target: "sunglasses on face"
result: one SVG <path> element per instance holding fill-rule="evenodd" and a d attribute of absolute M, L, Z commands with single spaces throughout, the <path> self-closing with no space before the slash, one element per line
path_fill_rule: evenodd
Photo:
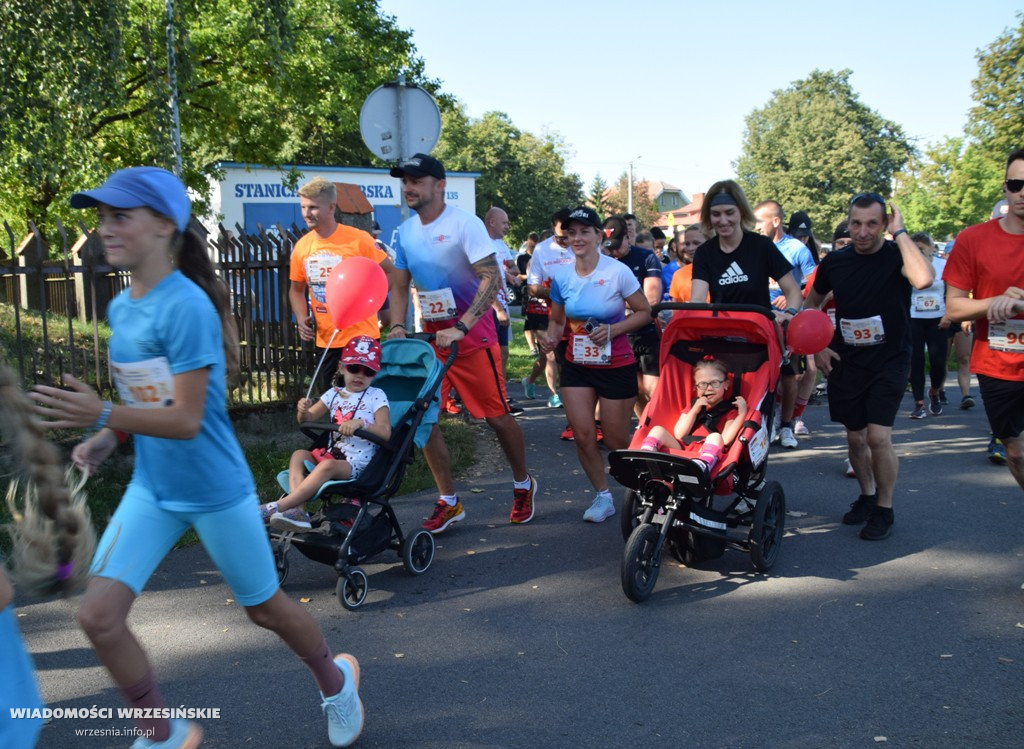
<path fill-rule="evenodd" d="M 1008 179 L 1004 181 L 1004 185 L 1008 192 L 1013 193 L 1021 192 L 1024 188 L 1024 179 Z"/>
<path fill-rule="evenodd" d="M 376 371 L 361 365 L 351 364 L 345 366 L 346 371 L 355 375 L 362 375 L 368 378 L 374 377 L 377 373 Z"/>

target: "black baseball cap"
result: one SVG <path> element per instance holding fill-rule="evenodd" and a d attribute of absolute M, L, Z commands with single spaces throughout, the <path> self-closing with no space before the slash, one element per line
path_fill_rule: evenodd
<path fill-rule="evenodd" d="M 848 221 L 844 220 L 836 226 L 833 236 L 833 242 L 842 238 L 851 238 L 848 226 Z"/>
<path fill-rule="evenodd" d="M 805 212 L 797 211 L 791 215 L 787 233 L 796 238 L 810 236 L 812 225 L 808 216 Z"/>
<path fill-rule="evenodd" d="M 575 221 L 600 229 L 602 225 L 600 217 L 596 211 L 586 206 L 581 205 L 571 210 L 562 222 L 563 228 L 569 223 Z"/>
<path fill-rule="evenodd" d="M 603 228 L 604 239 L 602 243 L 602 249 L 613 251 L 620 249 L 626 237 L 627 227 L 624 219 L 618 216 L 609 217 L 604 223 Z"/>
<path fill-rule="evenodd" d="M 430 176 L 440 180 L 446 179 L 445 169 L 440 161 L 426 154 L 418 153 L 411 158 L 401 162 L 390 170 L 390 176 L 398 178 L 405 176 L 417 177 Z"/>

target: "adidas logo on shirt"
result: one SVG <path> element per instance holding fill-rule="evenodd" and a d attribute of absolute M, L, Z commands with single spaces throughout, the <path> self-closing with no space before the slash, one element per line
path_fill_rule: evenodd
<path fill-rule="evenodd" d="M 736 261 L 733 261 L 731 265 L 727 268 L 719 280 L 719 285 L 728 285 L 745 282 L 749 280 L 748 276 L 744 273 Z"/>

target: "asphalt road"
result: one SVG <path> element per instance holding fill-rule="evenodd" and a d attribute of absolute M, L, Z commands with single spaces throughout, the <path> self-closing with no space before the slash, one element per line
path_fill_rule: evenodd
<path fill-rule="evenodd" d="M 901 471 L 895 499 L 896 525 L 888 541 L 867 542 L 838 520 L 859 490 L 843 473 L 844 434 L 827 420 L 826 406 L 810 406 L 805 417 L 814 435 L 793 452 L 773 447 L 768 474 L 785 488 L 789 515 L 779 560 L 770 574 L 756 574 L 747 555 L 734 551 L 696 568 L 684 568 L 667 556 L 653 596 L 640 606 L 625 599 L 618 579 L 623 548 L 617 516 L 596 527 L 580 519 L 592 499 L 570 443 L 559 441 L 562 413 L 530 400 L 520 420 L 541 489 L 535 521 L 523 527 L 508 524 L 511 472 L 486 460 L 476 474 L 458 482 L 468 519 L 439 538 L 436 559 L 424 576 L 412 578 L 390 552 L 367 566 L 372 591 L 360 612 L 347 612 L 335 601 L 335 572 L 292 551 L 287 592 L 307 605 L 335 647 L 360 658 L 367 719 L 359 747 L 869 747 L 1020 747 L 1024 741 L 1024 495 L 1005 470 L 986 461 L 987 427 L 981 407 L 911 422 L 909 394 L 894 431 Z M 273 635 L 250 624 L 200 547 L 170 554 L 133 610 L 131 623 L 151 655 L 169 705 L 220 709 L 220 719 L 205 720 L 206 747 L 327 747 L 315 686 L 306 670 Z M 118 707 L 121 701 L 74 623 L 72 602 L 20 602 L 20 622 L 50 707 Z M 117 720 L 55 720 L 43 730 L 40 747 L 126 747 L 131 738 L 76 737 L 75 729 L 126 729 L 129 724 Z M 394 501 L 406 528 L 417 525 L 433 503 L 430 492 Z M 489 432 L 481 434 L 483 456 L 496 450 Z"/>

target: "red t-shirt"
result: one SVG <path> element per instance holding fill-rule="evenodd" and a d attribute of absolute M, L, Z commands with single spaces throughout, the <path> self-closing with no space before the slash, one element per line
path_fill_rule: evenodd
<path fill-rule="evenodd" d="M 943 274 L 943 280 L 949 285 L 961 290 L 972 292 L 976 300 L 1002 295 L 1009 286 L 1024 287 L 1024 234 L 1010 234 L 1003 229 L 998 218 L 965 229 L 958 235 Z M 1024 381 L 1024 350 L 995 350 L 989 344 L 989 322 L 985 317 L 975 321 L 975 344 L 972 350 L 970 367 L 972 372 L 1010 381 Z M 1024 330 L 1024 314 L 1014 317 L 1005 328 L 1004 348 L 1024 348 L 1024 339 L 1018 333 Z"/>

